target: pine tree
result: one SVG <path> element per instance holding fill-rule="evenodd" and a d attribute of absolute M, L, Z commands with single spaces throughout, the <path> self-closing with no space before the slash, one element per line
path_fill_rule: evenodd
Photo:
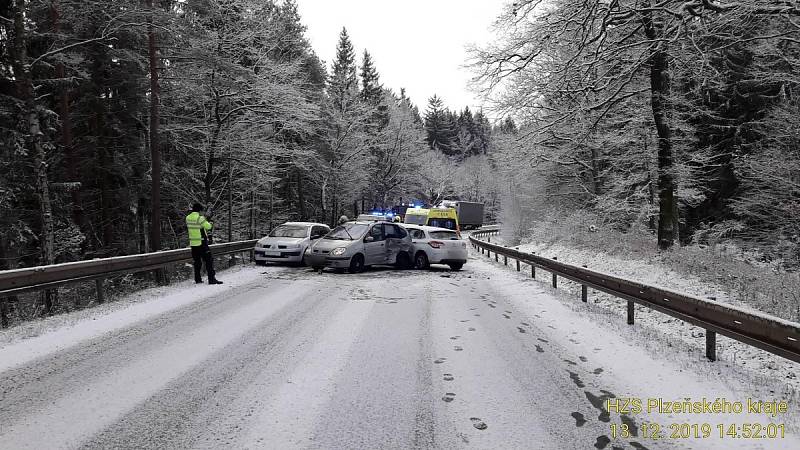
<path fill-rule="evenodd" d="M 451 113 L 444 108 L 442 100 L 435 93 L 429 100 L 424 121 L 427 134 L 426 140 L 431 148 L 442 152 L 447 155 L 452 154 L 453 142 L 453 122 L 450 117 Z"/>
<path fill-rule="evenodd" d="M 389 120 L 388 107 L 384 100 L 384 94 L 383 89 L 379 81 L 379 75 L 375 67 L 371 57 L 367 50 L 364 50 L 363 60 L 361 70 L 361 82 L 362 86 L 361 93 L 361 99 L 369 106 L 375 108 L 372 126 L 379 130 L 383 128 L 387 125 Z"/>
<path fill-rule="evenodd" d="M 358 94 L 357 71 L 353 46 L 345 28 L 343 28 L 340 34 L 336 52 L 336 59 L 333 65 L 333 72 L 329 82 L 329 93 L 335 106 L 341 111 L 345 111 L 350 107 L 352 102 L 356 99 Z"/>

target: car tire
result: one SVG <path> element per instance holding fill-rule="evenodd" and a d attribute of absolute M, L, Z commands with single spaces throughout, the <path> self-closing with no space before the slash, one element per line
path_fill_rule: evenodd
<path fill-rule="evenodd" d="M 266 261 L 262 261 L 256 260 L 255 263 L 256 265 L 261 266 L 265 266 L 267 265 Z"/>
<path fill-rule="evenodd" d="M 396 258 L 396 262 L 395 266 L 400 269 L 408 269 L 412 267 L 412 262 L 410 257 L 408 253 L 404 252 L 400 252 Z"/>
<path fill-rule="evenodd" d="M 458 271 L 462 269 L 463 265 L 463 263 L 451 263 L 449 264 L 448 264 L 452 271 Z"/>
<path fill-rule="evenodd" d="M 356 254 L 351 258 L 349 268 L 349 272 L 355 274 L 353 273 L 358 273 L 364 270 L 364 257 L 360 254 Z"/>
<path fill-rule="evenodd" d="M 429 261 L 426 254 L 421 251 L 416 254 L 414 261 L 414 264 L 417 269 L 425 270 L 430 267 Z"/>

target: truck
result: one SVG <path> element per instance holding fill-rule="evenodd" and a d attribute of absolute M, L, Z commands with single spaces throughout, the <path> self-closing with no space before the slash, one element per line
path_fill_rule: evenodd
<path fill-rule="evenodd" d="M 480 227 L 483 225 L 484 213 L 484 204 L 479 202 L 471 202 L 455 200 L 443 200 L 441 206 L 455 209 L 458 219 L 458 223 L 462 229 L 475 229 Z"/>

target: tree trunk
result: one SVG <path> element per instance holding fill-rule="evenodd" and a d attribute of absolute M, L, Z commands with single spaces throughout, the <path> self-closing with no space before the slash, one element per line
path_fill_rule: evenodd
<path fill-rule="evenodd" d="M 669 121 L 667 99 L 669 92 L 668 55 L 662 46 L 654 47 L 650 60 L 651 105 L 658 138 L 658 178 L 659 200 L 658 247 L 662 249 L 667 249 L 673 246 L 676 240 L 677 204 L 675 196 L 675 184 L 673 172 L 673 154 Z"/>
<path fill-rule="evenodd" d="M 25 16 L 26 4 L 25 0 L 15 0 L 14 31 L 14 58 L 13 65 L 17 86 L 18 98 L 23 101 L 25 106 L 24 114 L 27 134 L 26 139 L 26 147 L 34 159 L 34 172 L 36 180 L 36 189 L 39 202 L 39 209 L 41 224 L 39 239 L 41 254 L 41 263 L 45 265 L 54 264 L 54 224 L 49 189 L 49 182 L 46 149 L 42 142 L 43 135 L 35 102 L 31 68 L 27 60 L 27 39 L 25 25 Z M 44 294 L 44 314 L 52 313 L 54 290 L 46 290 Z"/>
<path fill-rule="evenodd" d="M 150 247 L 152 251 L 161 251 L 161 197 L 160 193 L 161 177 L 161 151 L 159 141 L 159 112 L 160 92 L 158 79 L 157 52 L 155 31 L 152 22 L 148 27 L 148 43 L 150 78 L 150 119 L 149 127 L 151 159 L 151 218 Z M 147 0 L 147 6 L 153 10 L 153 0 Z M 151 10 L 150 21 L 155 21 L 153 12 Z M 161 275 L 156 276 L 161 280 Z"/>
<path fill-rule="evenodd" d="M 299 208 L 300 220 L 308 220 L 308 215 L 306 209 L 304 194 L 303 177 L 303 173 L 299 170 L 296 171 L 297 180 L 298 200 Z"/>

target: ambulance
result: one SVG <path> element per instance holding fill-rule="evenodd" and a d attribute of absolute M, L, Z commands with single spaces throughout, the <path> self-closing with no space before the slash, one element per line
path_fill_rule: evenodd
<path fill-rule="evenodd" d="M 404 223 L 409 224 L 428 226 L 450 229 L 459 232 L 460 230 L 457 213 L 454 208 L 439 207 L 429 208 L 420 208 L 414 207 L 406 210 Z"/>

